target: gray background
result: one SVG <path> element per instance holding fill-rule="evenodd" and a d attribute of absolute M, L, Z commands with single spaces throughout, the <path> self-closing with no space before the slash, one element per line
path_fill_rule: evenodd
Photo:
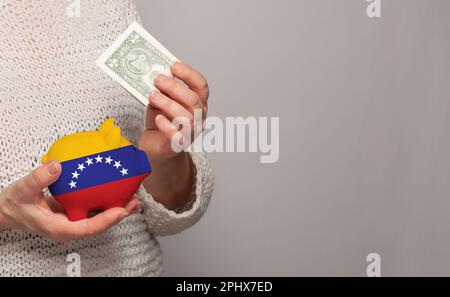
<path fill-rule="evenodd" d="M 216 173 L 216 190 L 208 212 L 196 226 L 179 235 L 161 239 L 165 257 L 166 275 L 189 276 L 317 276 L 365 276 L 367 253 L 376 252 L 381 255 L 383 275 L 450 275 L 450 80 L 450 0 L 382 0 L 382 19 L 369 19 L 365 13 L 368 3 L 364 0 L 158 0 L 136 0 L 146 28 L 180 58 L 202 70 L 211 83 L 210 114 L 218 116 L 281 116 L 280 162 L 270 165 L 259 164 L 259 155 L 248 153 L 219 153 L 210 155 Z"/>

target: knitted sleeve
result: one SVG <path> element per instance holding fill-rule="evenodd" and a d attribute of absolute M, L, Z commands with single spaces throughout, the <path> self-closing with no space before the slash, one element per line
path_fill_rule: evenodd
<path fill-rule="evenodd" d="M 177 212 L 169 210 L 159 203 L 155 201 L 142 185 L 138 192 L 138 197 L 140 198 L 150 233 L 159 236 L 173 235 L 182 231 L 196 223 L 202 216 L 205 212 L 213 191 L 213 173 L 209 162 L 204 154 L 196 153 L 191 153 L 194 166 L 195 178 L 189 201 L 183 210 Z"/>

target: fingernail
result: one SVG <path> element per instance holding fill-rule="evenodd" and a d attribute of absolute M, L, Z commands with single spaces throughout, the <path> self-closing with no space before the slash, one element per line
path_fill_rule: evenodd
<path fill-rule="evenodd" d="M 155 117 L 155 121 L 159 123 L 162 119 L 162 115 L 160 114 L 159 114 Z"/>
<path fill-rule="evenodd" d="M 47 172 L 51 175 L 54 175 L 58 173 L 59 165 L 58 167 L 58 162 L 54 161 L 51 161 L 46 164 L 46 168 Z"/>
<path fill-rule="evenodd" d="M 178 62 L 177 62 L 175 63 L 174 63 L 173 67 L 176 72 L 181 73 L 183 69 L 183 67 L 182 63 Z"/>
<path fill-rule="evenodd" d="M 159 74 L 157 78 L 158 81 L 163 83 L 168 81 L 170 78 L 162 74 Z"/>

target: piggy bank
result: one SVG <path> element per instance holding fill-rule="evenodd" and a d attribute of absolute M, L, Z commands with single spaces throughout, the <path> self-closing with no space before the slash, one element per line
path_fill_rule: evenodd
<path fill-rule="evenodd" d="M 114 125 L 114 119 L 107 119 L 101 126 L 98 131 L 77 133 L 61 138 L 53 144 L 46 155 L 42 159 L 43 164 L 50 160 L 55 160 L 60 162 L 62 166 L 62 173 L 58 180 L 53 184 L 49 186 L 49 191 L 65 210 L 69 220 L 76 221 L 87 218 L 89 211 L 102 211 L 116 207 L 124 207 L 133 197 L 142 182 L 151 172 L 151 166 L 145 153 L 137 149 L 127 140 L 121 136 L 120 128 Z"/>

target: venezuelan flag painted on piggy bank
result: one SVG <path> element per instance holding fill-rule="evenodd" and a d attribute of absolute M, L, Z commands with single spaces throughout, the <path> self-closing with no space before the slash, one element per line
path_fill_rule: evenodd
<path fill-rule="evenodd" d="M 121 136 L 120 128 L 114 125 L 114 119 L 107 119 L 102 125 L 98 131 L 77 133 L 62 138 L 54 143 L 46 155 L 42 159 L 43 164 L 50 160 L 55 160 L 60 162 L 62 166 L 62 173 L 58 180 L 49 187 L 51 194 L 65 209 L 69 220 L 74 221 L 85 219 L 90 211 L 102 211 L 116 207 L 124 207 L 133 197 L 142 182 L 151 172 L 151 166 L 145 153 L 137 149 L 127 140 Z"/>

